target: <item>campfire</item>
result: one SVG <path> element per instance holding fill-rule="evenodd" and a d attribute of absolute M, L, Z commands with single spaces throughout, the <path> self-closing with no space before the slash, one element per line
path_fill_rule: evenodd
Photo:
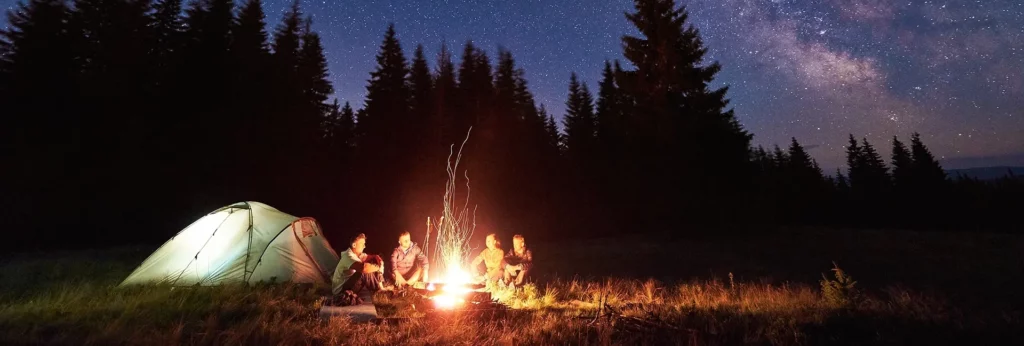
<path fill-rule="evenodd" d="M 469 206 L 469 177 L 465 175 L 466 182 L 465 201 L 461 210 L 455 210 L 456 174 L 458 165 L 461 159 L 462 148 L 468 139 L 469 132 L 452 163 L 452 151 L 449 156 L 447 168 L 448 180 L 444 197 L 442 215 L 435 224 L 431 222 L 431 218 L 427 217 L 427 228 L 424 251 L 434 259 L 433 263 L 439 263 L 445 273 L 440 280 L 427 283 L 419 292 L 432 302 L 435 309 L 446 310 L 461 309 L 482 304 L 492 304 L 490 292 L 485 291 L 485 285 L 476 283 L 470 272 L 462 267 L 468 258 L 470 250 L 468 242 L 475 230 L 475 208 L 470 214 Z M 431 229 L 436 230 L 434 253 L 430 252 Z"/>
<path fill-rule="evenodd" d="M 504 305 L 492 299 L 492 295 L 487 289 L 487 285 L 479 283 L 472 274 L 472 268 L 464 268 L 471 251 L 469 242 L 475 230 L 475 208 L 471 211 L 469 207 L 469 184 L 468 173 L 464 176 L 466 180 L 465 202 L 459 210 L 455 209 L 456 177 L 456 169 L 461 159 L 462 146 L 453 160 L 450 151 L 447 169 L 448 179 L 444 196 L 442 215 L 434 222 L 429 216 L 426 223 L 427 229 L 423 247 L 423 251 L 442 275 L 434 276 L 429 282 L 416 284 L 408 289 L 397 292 L 379 292 L 381 296 L 373 298 L 378 314 L 390 316 L 399 314 L 406 309 L 425 314 L 461 311 L 489 314 L 504 311 Z"/>
<path fill-rule="evenodd" d="M 424 295 L 433 302 L 433 307 L 436 309 L 448 310 L 460 308 L 464 308 L 467 304 L 478 304 L 490 298 L 490 294 L 483 290 L 484 285 L 476 284 L 471 282 L 467 273 L 457 269 L 452 271 L 453 275 L 448 275 L 443 281 L 428 283 L 424 290 Z"/>

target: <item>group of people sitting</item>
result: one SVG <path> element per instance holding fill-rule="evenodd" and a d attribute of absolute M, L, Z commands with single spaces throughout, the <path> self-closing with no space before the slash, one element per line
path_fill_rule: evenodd
<path fill-rule="evenodd" d="M 429 259 L 422 249 L 411 241 L 410 232 L 403 232 L 398 239 L 398 245 L 391 254 L 391 271 L 386 273 L 382 256 L 366 254 L 366 235 L 359 234 L 351 239 L 349 248 L 339 254 L 339 262 L 332 277 L 332 290 L 336 305 L 354 305 L 363 302 L 360 294 L 424 284 L 428 282 L 429 268 Z M 493 233 L 486 236 L 486 248 L 471 262 L 470 269 L 474 272 L 477 283 L 499 283 L 520 287 L 526 282 L 533 263 L 532 251 L 526 248 L 524 236 L 516 234 L 513 238 L 513 248 L 506 253 L 501 249 L 501 243 Z M 485 269 L 481 271 L 479 267 L 483 262 Z"/>

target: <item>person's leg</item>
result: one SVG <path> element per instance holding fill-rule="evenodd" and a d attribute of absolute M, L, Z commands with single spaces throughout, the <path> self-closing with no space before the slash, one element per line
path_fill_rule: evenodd
<path fill-rule="evenodd" d="M 411 285 L 419 281 L 421 277 L 422 273 L 422 268 L 417 267 L 412 271 L 411 275 L 407 275 L 407 283 Z"/>
<path fill-rule="evenodd" d="M 363 263 L 359 262 L 353 264 L 350 269 L 354 269 L 355 273 L 344 283 L 342 287 L 342 291 L 349 290 L 353 290 L 357 288 L 361 282 L 363 278 Z"/>
<path fill-rule="evenodd" d="M 504 274 L 504 272 L 501 267 L 497 268 L 489 269 L 487 275 L 487 280 L 493 283 L 495 283 L 503 278 Z"/>
<path fill-rule="evenodd" d="M 508 265 L 507 265 L 505 269 L 503 277 L 504 277 L 503 280 L 506 285 L 512 282 L 513 276 L 512 277 L 513 272 L 512 267 L 514 266 Z"/>
<path fill-rule="evenodd" d="M 519 270 L 516 276 L 515 282 L 515 286 L 519 287 L 523 285 L 527 276 L 528 270 Z"/>
<path fill-rule="evenodd" d="M 383 283 L 384 279 L 382 273 L 377 272 L 364 275 L 362 284 L 364 289 L 372 294 L 374 292 L 378 291 Z"/>
<path fill-rule="evenodd" d="M 359 303 L 356 296 L 353 292 L 359 289 L 363 284 L 363 271 L 362 263 L 355 263 L 352 267 L 356 272 L 348 278 L 342 286 L 340 292 L 334 295 L 333 299 L 333 305 L 342 306 L 354 305 Z"/>

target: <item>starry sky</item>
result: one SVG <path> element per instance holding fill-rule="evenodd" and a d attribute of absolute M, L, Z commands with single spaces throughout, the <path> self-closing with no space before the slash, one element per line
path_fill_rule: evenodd
<path fill-rule="evenodd" d="M 741 123 L 754 134 L 754 145 L 788 145 L 790 136 L 799 139 L 828 173 L 844 165 L 847 134 L 868 138 L 887 158 L 892 135 L 908 143 L 910 134 L 916 130 L 947 169 L 995 165 L 1024 165 L 1024 3 L 1017 0 L 938 0 L 932 1 L 848 0 L 683 0 L 710 51 L 708 57 L 724 65 L 716 84 L 730 86 L 729 97 Z M 575 72 L 596 92 L 603 60 L 622 59 L 621 36 L 638 34 L 622 14 L 632 10 L 632 0 L 307 0 L 302 3 L 303 12 L 314 16 L 313 28 L 322 35 L 338 100 L 362 107 L 366 83 L 387 24 L 393 22 L 404 49 L 410 56 L 416 44 L 423 44 L 432 66 L 443 41 L 458 58 L 467 39 L 494 56 L 498 45 L 510 49 L 526 76 L 538 102 L 559 118 L 563 112 L 570 72 Z M 293 0 L 263 0 L 271 31 Z M 0 5 L 11 8 L 16 0 L 0 0 Z"/>

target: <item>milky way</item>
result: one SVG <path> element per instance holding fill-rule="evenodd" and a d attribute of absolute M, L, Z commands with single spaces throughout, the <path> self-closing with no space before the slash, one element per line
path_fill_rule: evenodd
<path fill-rule="evenodd" d="M 867 138 L 886 155 L 892 135 L 907 141 L 916 130 L 948 168 L 1004 164 L 1024 165 L 1024 3 L 1008 0 L 958 1 L 808 0 L 693 0 L 684 2 L 691 13 L 691 21 L 701 32 L 712 58 L 724 66 L 716 83 L 730 86 L 731 104 L 744 126 L 755 134 L 755 145 L 787 145 L 791 136 L 800 140 L 829 172 L 844 165 L 844 147 L 848 134 Z M 621 36 L 637 34 L 622 14 L 633 9 L 631 0 L 552 1 L 530 0 L 409 1 L 327 1 L 303 2 L 303 11 L 314 17 L 314 29 L 322 34 L 338 99 L 361 107 L 373 61 L 388 22 L 394 22 L 404 49 L 410 53 L 421 42 L 429 57 L 435 57 L 443 41 L 458 58 L 463 44 L 470 39 L 493 56 L 499 45 L 510 49 L 526 74 L 538 102 L 558 117 L 563 113 L 569 75 L 575 71 L 595 90 L 605 59 L 621 59 Z M 265 0 L 265 6 L 271 31 L 292 0 Z M 15 1 L 0 0 L 0 5 L 10 8 Z"/>

